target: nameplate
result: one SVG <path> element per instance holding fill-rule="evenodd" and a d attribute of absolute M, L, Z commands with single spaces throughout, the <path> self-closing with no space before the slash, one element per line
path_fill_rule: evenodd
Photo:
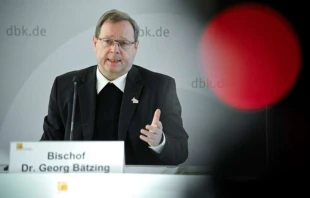
<path fill-rule="evenodd" d="M 123 173 L 125 160 L 124 155 L 124 141 L 92 141 L 88 142 L 82 141 L 79 142 L 75 141 L 65 142 L 67 141 L 41 141 L 39 142 L 11 142 L 10 147 L 10 155 L 9 172 L 12 173 Z"/>

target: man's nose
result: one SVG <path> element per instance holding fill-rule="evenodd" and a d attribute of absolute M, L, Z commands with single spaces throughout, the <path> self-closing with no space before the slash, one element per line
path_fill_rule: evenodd
<path fill-rule="evenodd" d="M 119 44 L 120 43 L 114 42 L 111 47 L 110 50 L 111 53 L 120 53 L 120 49 Z"/>

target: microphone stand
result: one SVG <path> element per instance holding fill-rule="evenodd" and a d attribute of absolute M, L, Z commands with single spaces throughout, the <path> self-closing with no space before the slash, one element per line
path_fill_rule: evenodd
<path fill-rule="evenodd" d="M 76 77 L 73 78 L 74 86 L 73 100 L 72 111 L 72 117 L 71 121 L 70 136 L 70 141 L 74 140 L 73 139 L 74 122 L 75 114 L 76 98 L 77 92 L 76 93 L 77 82 Z"/>

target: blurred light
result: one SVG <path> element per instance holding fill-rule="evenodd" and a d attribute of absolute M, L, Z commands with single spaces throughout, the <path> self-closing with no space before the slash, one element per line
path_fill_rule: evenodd
<path fill-rule="evenodd" d="M 214 86 L 212 89 L 219 99 L 234 107 L 242 109 L 258 109 L 275 103 L 284 97 L 292 88 L 298 76 L 300 70 L 301 58 L 301 53 L 297 37 L 289 23 L 286 19 L 274 10 L 266 6 L 258 4 L 245 4 L 232 7 L 217 15 L 207 26 L 203 33 L 201 41 L 200 56 L 202 62 L 204 75 L 210 82 L 222 82 L 222 86 Z"/>

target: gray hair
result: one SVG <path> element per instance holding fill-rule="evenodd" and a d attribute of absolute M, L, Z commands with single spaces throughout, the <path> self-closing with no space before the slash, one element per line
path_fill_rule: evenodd
<path fill-rule="evenodd" d="M 104 13 L 100 18 L 97 23 L 95 33 L 95 37 L 98 38 L 99 36 L 102 24 L 107 21 L 110 22 L 115 22 L 124 21 L 129 21 L 131 24 L 133 28 L 134 32 L 134 40 L 135 42 L 138 41 L 139 31 L 139 27 L 135 20 L 130 17 L 127 13 L 114 9 L 113 9 Z"/>

